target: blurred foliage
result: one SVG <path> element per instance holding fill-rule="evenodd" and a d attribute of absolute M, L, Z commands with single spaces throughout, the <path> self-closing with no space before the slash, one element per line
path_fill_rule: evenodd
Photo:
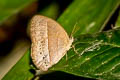
<path fill-rule="evenodd" d="M 53 19 L 56 19 L 59 13 L 59 7 L 57 3 L 54 2 L 50 4 L 49 5 L 38 13 L 41 15 L 46 16 Z"/>
<path fill-rule="evenodd" d="M 120 27 L 120 5 L 119 7 L 119 13 L 116 23 L 115 27 Z"/>
<path fill-rule="evenodd" d="M 36 0 L 18 0 L 20 1 L 16 0 L 11 0 L 13 1 L 9 0 L 0 0 L 0 24 L 11 16 L 12 16 L 17 13 L 24 8 L 34 1 Z"/>

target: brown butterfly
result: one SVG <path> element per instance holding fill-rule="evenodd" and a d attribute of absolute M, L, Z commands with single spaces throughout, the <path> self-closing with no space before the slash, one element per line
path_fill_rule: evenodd
<path fill-rule="evenodd" d="M 58 63 L 58 62 L 67 52 L 71 47 L 73 40 L 72 36 L 70 39 L 69 37 L 65 30 L 55 21 L 47 17 L 39 15 L 35 15 L 31 20 L 30 25 L 30 34 L 32 42 L 31 49 L 31 55 L 33 62 L 37 68 L 43 71 L 47 71 L 48 69 L 49 68 L 55 64 Z"/>

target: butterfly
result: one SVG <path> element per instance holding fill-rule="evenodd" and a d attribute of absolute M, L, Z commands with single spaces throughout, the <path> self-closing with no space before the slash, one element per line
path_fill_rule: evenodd
<path fill-rule="evenodd" d="M 32 44 L 31 45 L 31 57 L 34 64 L 39 70 L 46 71 L 55 64 L 59 62 L 60 60 L 67 52 L 71 47 L 72 44 L 74 40 L 73 41 L 73 37 L 69 37 L 67 33 L 60 24 L 59 24 L 55 21 L 47 17 L 39 15 L 36 15 L 31 19 L 30 24 L 30 35 Z"/>

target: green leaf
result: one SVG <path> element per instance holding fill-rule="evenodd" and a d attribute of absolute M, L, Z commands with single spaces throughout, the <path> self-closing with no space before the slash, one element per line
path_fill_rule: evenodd
<path fill-rule="evenodd" d="M 66 31 L 70 34 L 72 30 L 74 25 L 77 24 L 78 27 L 80 27 L 79 31 L 75 34 L 78 35 L 76 34 L 81 34 L 92 33 L 100 31 L 104 28 L 106 24 L 116 9 L 119 5 L 120 4 L 120 0 L 98 0 L 100 1 L 96 0 L 74 0 L 73 2 L 60 17 L 58 20 L 59 23 L 64 27 Z"/>
<path fill-rule="evenodd" d="M 63 71 L 69 73 L 79 76 L 88 77 L 98 79 L 105 79 L 109 80 L 109 79 L 113 80 L 120 79 L 120 28 L 118 29 L 112 30 L 95 34 L 90 35 L 83 35 L 76 38 L 73 44 L 75 48 L 75 50 L 72 48 L 68 53 L 68 60 L 66 61 L 65 57 L 57 64 L 50 69 L 52 70 Z M 76 54 L 74 53 L 77 52 Z"/>
<path fill-rule="evenodd" d="M 119 14 L 115 25 L 116 27 L 120 27 L 120 11 L 119 9 Z"/>
<path fill-rule="evenodd" d="M 9 74 L 5 76 L 2 80 L 10 80 L 8 79 L 17 80 L 31 80 L 31 79 L 33 76 L 32 72 L 31 74 L 30 72 L 31 66 L 30 65 L 30 61 L 29 56 L 30 58 L 30 53 L 28 50 L 23 57 L 17 62 L 16 66 L 13 67 L 10 72 L 6 73 Z"/>
<path fill-rule="evenodd" d="M 21 10 L 25 7 L 27 6 L 34 1 L 36 0 L 0 0 L 0 24 L 11 16 L 12 16 Z"/>

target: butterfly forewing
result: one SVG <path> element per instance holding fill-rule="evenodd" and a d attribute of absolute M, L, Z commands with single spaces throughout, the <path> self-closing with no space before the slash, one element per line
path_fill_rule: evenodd
<path fill-rule="evenodd" d="M 30 30 L 31 38 L 32 41 L 31 52 L 32 59 L 37 68 L 41 69 L 39 70 L 47 71 L 49 67 L 50 67 L 55 64 L 66 54 L 67 50 L 69 50 L 70 46 L 71 46 L 72 42 L 69 38 L 67 34 L 63 28 L 55 21 L 49 18 L 43 16 L 37 15 L 33 17 L 31 21 L 30 28 L 31 26 Z"/>
<path fill-rule="evenodd" d="M 46 20 L 43 19 L 45 18 L 40 18 L 36 16 L 31 20 L 30 28 L 31 26 L 30 30 L 31 34 L 32 39 L 31 37 L 32 43 L 31 50 L 31 54 L 34 64 L 35 62 L 36 67 L 41 69 L 46 70 L 46 68 L 48 64 L 50 61 L 49 57 L 48 44 L 48 35 L 47 28 L 47 24 Z"/>

